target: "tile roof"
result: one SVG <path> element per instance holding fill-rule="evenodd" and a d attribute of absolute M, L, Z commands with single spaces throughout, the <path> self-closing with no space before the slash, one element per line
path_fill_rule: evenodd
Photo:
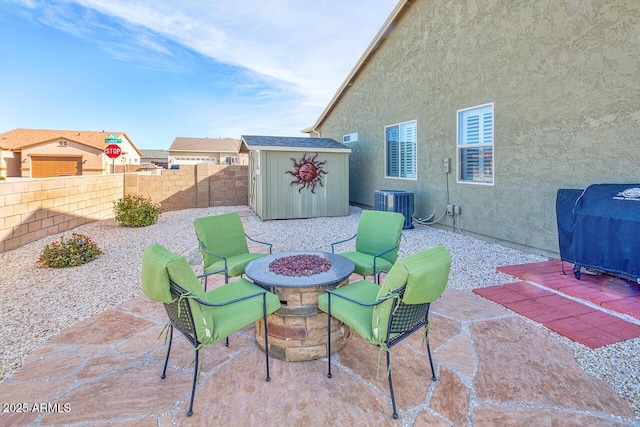
<path fill-rule="evenodd" d="M 33 145 L 62 138 L 80 143 L 96 148 L 103 149 L 105 145 L 105 139 L 109 138 L 110 134 L 114 134 L 118 137 L 124 136 L 133 144 L 131 140 L 124 132 L 118 131 L 88 131 L 66 130 L 34 129 L 29 129 L 19 128 L 0 134 L 0 149 L 9 149 L 18 150 Z M 136 147 L 133 147 L 138 151 Z"/>
<path fill-rule="evenodd" d="M 198 138 L 176 137 L 169 149 L 169 151 L 189 151 L 212 152 L 232 152 L 237 153 L 240 145 L 240 140 L 231 138 Z"/>
<path fill-rule="evenodd" d="M 139 151 L 141 152 L 141 157 L 146 158 L 163 158 L 168 159 L 168 151 L 166 150 L 141 149 L 140 149 Z"/>
<path fill-rule="evenodd" d="M 333 139 L 329 138 L 292 137 L 267 136 L 243 135 L 241 138 L 248 148 L 262 147 L 263 148 L 303 148 L 320 149 L 343 150 L 350 152 L 351 150 L 348 146 Z"/>

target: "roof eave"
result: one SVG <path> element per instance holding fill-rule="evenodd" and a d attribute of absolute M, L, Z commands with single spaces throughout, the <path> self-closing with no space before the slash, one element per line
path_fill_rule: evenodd
<path fill-rule="evenodd" d="M 127 132 L 123 132 L 122 135 L 128 140 L 130 144 L 136 152 L 140 158 L 141 156 L 142 158 L 142 154 L 135 144 L 133 142 L 126 133 Z"/>
<path fill-rule="evenodd" d="M 341 153 L 351 153 L 351 148 L 346 147 L 344 148 L 314 147 L 308 147 L 302 146 L 298 147 L 294 146 L 268 146 L 248 145 L 247 143 L 247 149 L 250 150 L 278 151 L 305 151 L 312 152 Z"/>

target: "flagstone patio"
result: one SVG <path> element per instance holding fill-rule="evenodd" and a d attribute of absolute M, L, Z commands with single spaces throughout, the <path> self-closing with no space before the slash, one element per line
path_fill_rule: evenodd
<path fill-rule="evenodd" d="M 331 379 L 326 378 L 326 359 L 304 362 L 284 362 L 271 357 L 271 382 L 264 381 L 264 355 L 255 344 L 252 326 L 231 337 L 229 348 L 222 343 L 207 347 L 192 417 L 186 417 L 191 380 L 193 349 L 182 337 L 175 340 L 166 380 L 159 379 L 166 349 L 162 333 L 167 318 L 162 305 L 140 296 L 66 329 L 30 355 L 22 367 L 10 379 L 0 385 L 0 402 L 25 403 L 26 413 L 0 413 L 1 425 L 83 425 L 110 424 L 133 426 L 204 425 L 388 425 L 438 426 L 459 425 L 489 426 L 500 425 L 567 425 L 634 426 L 634 410 L 605 383 L 579 369 L 569 348 L 541 328 L 503 308 L 472 293 L 447 289 L 442 297 L 432 305 L 430 339 L 439 379 L 432 383 L 421 334 L 416 334 L 393 349 L 394 388 L 399 406 L 399 420 L 392 420 L 387 381 L 383 375 L 377 380 L 378 350 L 352 333 L 346 346 L 333 358 L 336 365 Z"/>
<path fill-rule="evenodd" d="M 177 333 L 166 378 L 160 379 L 166 348 L 163 332 L 168 318 L 162 305 L 141 295 L 67 328 L 36 349 L 12 376 L 0 384 L 0 400 L 5 411 L 0 413 L 0 425 L 50 426 L 55 425 L 93 426 L 101 424 L 135 426 L 267 425 L 306 426 L 332 425 L 393 426 L 519 426 L 523 425 L 602 426 L 640 426 L 632 407 L 605 382 L 579 369 L 570 347 L 542 327 L 497 304 L 466 290 L 446 289 L 442 297 L 431 305 L 430 317 L 430 342 L 439 380 L 431 382 L 428 358 L 420 332 L 392 348 L 392 363 L 399 420 L 393 420 L 384 360 L 377 378 L 379 351 L 352 332 L 345 347 L 332 357 L 332 379 L 327 378 L 327 359 L 291 363 L 271 358 L 271 382 L 265 382 L 264 356 L 255 343 L 253 325 L 231 336 L 229 348 L 222 343 L 205 347 L 202 370 L 196 392 L 193 417 L 187 417 L 193 368 L 193 347 Z M 522 280 L 531 280 L 532 271 L 522 266 L 504 270 Z M 209 287 L 223 283 L 220 277 L 215 284 L 209 281 Z M 351 281 L 361 278 L 352 274 Z"/>

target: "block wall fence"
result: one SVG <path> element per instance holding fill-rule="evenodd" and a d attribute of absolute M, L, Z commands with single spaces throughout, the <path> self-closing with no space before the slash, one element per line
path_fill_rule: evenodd
<path fill-rule="evenodd" d="M 0 254 L 48 236 L 68 231 L 85 223 L 114 217 L 114 203 L 126 194 L 140 194 L 161 205 L 163 211 L 220 206 L 246 206 L 248 190 L 248 166 L 230 165 L 203 165 L 183 166 L 177 170 L 164 170 L 123 174 L 35 179 L 13 179 L 0 182 Z"/>

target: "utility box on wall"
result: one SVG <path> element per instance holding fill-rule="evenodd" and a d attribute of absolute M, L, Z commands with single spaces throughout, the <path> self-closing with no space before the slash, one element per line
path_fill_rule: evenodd
<path fill-rule="evenodd" d="M 250 207 L 262 220 L 306 218 L 328 216 L 349 216 L 349 156 L 351 149 L 335 140 L 327 138 L 258 136 L 241 136 L 240 153 L 249 153 L 249 181 L 248 198 Z"/>

